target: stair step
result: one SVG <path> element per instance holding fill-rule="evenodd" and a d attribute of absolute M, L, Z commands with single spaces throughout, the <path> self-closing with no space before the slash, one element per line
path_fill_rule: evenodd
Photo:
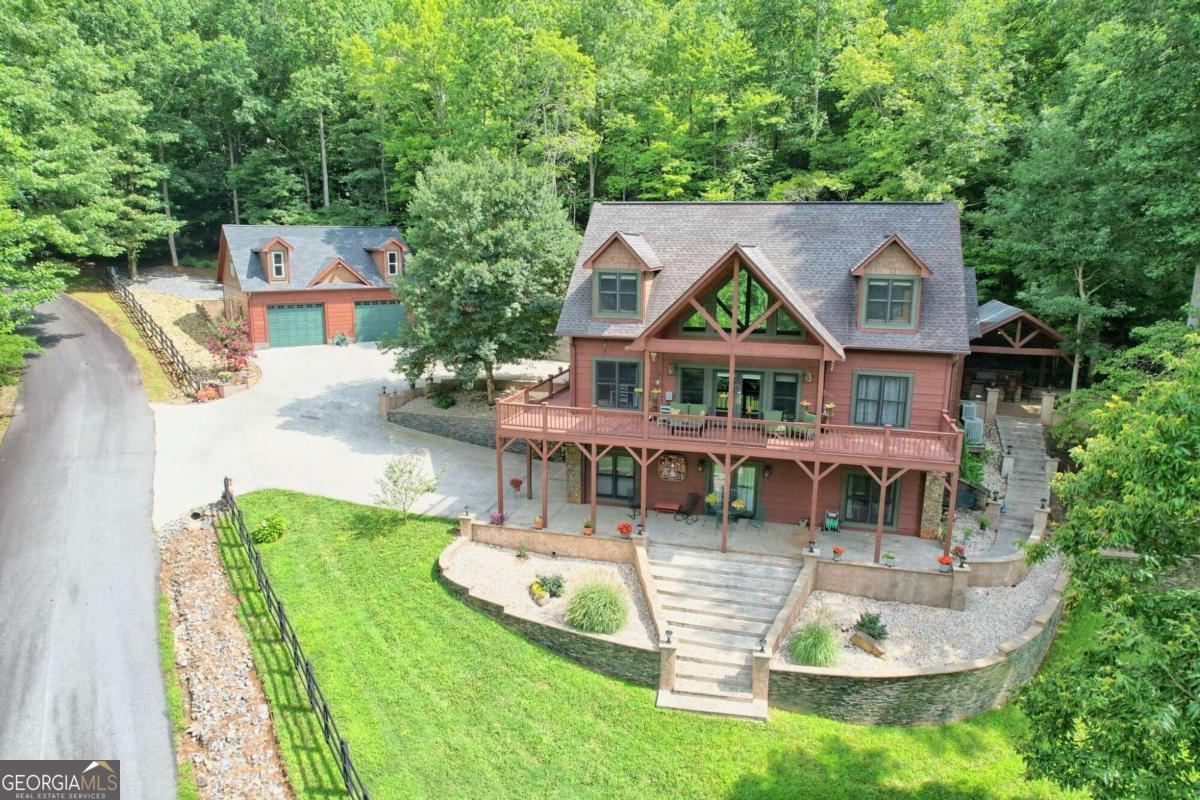
<path fill-rule="evenodd" d="M 743 634 L 747 636 L 760 637 L 764 636 L 771 627 L 771 622 L 755 621 L 732 619 L 728 617 L 697 613 L 672 609 L 664 609 L 664 615 L 668 624 L 677 629 L 682 627 L 691 628 L 697 628 L 724 633 L 732 633 Z"/>
<path fill-rule="evenodd" d="M 659 554 L 670 555 L 676 554 L 712 558 L 749 564 L 765 565 L 786 567 L 797 570 L 803 565 L 801 560 L 784 556 L 774 556 L 751 553 L 730 552 L 722 554 L 715 550 L 657 543 L 649 543 L 648 555 L 652 558 L 658 558 Z"/>
<path fill-rule="evenodd" d="M 688 660 L 676 658 L 676 677 L 731 681 L 743 681 L 749 686 L 752 678 L 752 669 L 748 658 L 739 664 L 719 664 Z"/>
<path fill-rule="evenodd" d="M 707 678 L 701 678 L 681 677 L 677 675 L 672 692 L 678 693 L 738 700 L 748 702 L 753 700 L 752 687 L 750 679 L 734 680 L 718 680 Z"/>
<path fill-rule="evenodd" d="M 650 566 L 683 567 L 707 572 L 722 573 L 794 581 L 801 570 L 797 567 L 747 563 L 742 561 L 718 559 L 679 553 L 664 554 L 655 552 L 650 554 Z"/>
<path fill-rule="evenodd" d="M 766 700 L 735 700 L 718 697 L 675 693 L 661 688 L 657 695 L 657 707 L 760 720 L 766 720 L 768 715 Z"/>
<path fill-rule="evenodd" d="M 782 594 L 785 598 L 794 584 L 794 579 L 785 579 L 754 577 L 723 573 L 701 571 L 694 568 L 665 566 L 651 562 L 650 568 L 651 575 L 656 579 L 674 580 L 679 582 L 721 588 L 742 589 L 769 593 Z"/>
<path fill-rule="evenodd" d="M 702 597 L 664 593 L 660 587 L 659 592 L 661 604 L 664 609 L 672 609 L 707 614 L 735 619 L 770 623 L 774 621 L 782 604 L 767 606 L 726 600 L 712 599 L 708 596 Z"/>
<path fill-rule="evenodd" d="M 774 591 L 758 591 L 742 588 L 724 588 L 667 579 L 653 576 L 656 588 L 660 596 L 673 596 L 735 603 L 740 606 L 754 606 L 766 609 L 777 610 L 785 601 L 787 592 Z"/>
<path fill-rule="evenodd" d="M 751 653 L 743 650 L 732 650 L 721 647 L 692 642 L 678 642 L 676 656 L 677 671 L 683 663 L 708 664 L 729 667 L 750 668 L 751 662 Z"/>
<path fill-rule="evenodd" d="M 711 647 L 719 647 L 746 652 L 753 652 L 759 650 L 759 641 L 762 637 L 758 635 L 714 631 L 702 628 L 695 628 L 683 626 L 674 626 L 675 639 L 683 643 L 705 645 Z"/>

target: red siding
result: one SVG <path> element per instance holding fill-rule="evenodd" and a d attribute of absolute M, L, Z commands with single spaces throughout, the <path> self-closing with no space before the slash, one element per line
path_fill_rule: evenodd
<path fill-rule="evenodd" d="M 762 480 L 760 499 L 766 506 L 768 520 L 772 522 L 797 524 L 800 518 L 809 516 L 811 504 L 811 482 L 798 465 L 790 461 L 763 459 L 759 463 L 771 466 L 772 475 Z M 686 479 L 681 482 L 667 482 L 658 478 L 656 461 L 649 466 L 647 493 L 649 510 L 657 502 L 683 503 L 689 493 L 697 493 L 703 497 L 708 488 L 708 458 L 698 454 L 685 454 L 688 463 Z M 919 532 L 924 472 L 910 471 L 900 478 L 900 507 L 895 530 L 886 528 L 886 532 L 915 535 Z M 854 466 L 836 470 L 821 480 L 818 491 L 817 517 L 822 519 L 826 510 L 840 510 L 844 475 L 847 470 L 856 471 Z M 585 489 L 584 504 L 590 502 L 590 467 L 584 460 Z M 846 528 L 874 531 L 874 525 L 845 525 Z M 698 465 L 701 460 L 705 461 L 705 472 L 699 472 Z"/>
<path fill-rule="evenodd" d="M 266 306 L 307 303 L 323 303 L 325 307 L 326 342 L 331 342 L 337 333 L 342 332 L 353 342 L 355 332 L 354 305 L 355 301 L 395 299 L 390 288 L 382 287 L 376 288 L 320 290 L 316 289 L 280 292 L 258 292 L 249 294 L 249 312 L 252 340 L 257 345 L 265 345 L 268 341 Z"/>
<path fill-rule="evenodd" d="M 834 420 L 834 424 L 851 424 L 850 409 L 852 379 L 855 370 L 878 370 L 914 373 L 910 427 L 928 430 L 941 430 L 941 411 L 947 407 L 949 370 L 953 357 L 945 354 L 925 354 L 879 351 L 847 350 L 846 361 L 828 365 L 826 369 L 825 390 L 827 400 L 837 404 Z"/>

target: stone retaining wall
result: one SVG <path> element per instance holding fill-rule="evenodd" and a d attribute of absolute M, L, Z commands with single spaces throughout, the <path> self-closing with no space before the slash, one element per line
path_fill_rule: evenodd
<path fill-rule="evenodd" d="M 387 411 L 387 418 L 389 422 L 426 433 L 489 448 L 495 448 L 496 427 L 494 419 L 405 411 L 401 409 Z M 518 441 L 509 446 L 508 452 L 525 453 L 525 442 Z"/>
<path fill-rule="evenodd" d="M 869 675 L 824 668 L 772 664 L 768 696 L 772 706 L 858 724 L 893 725 L 942 724 L 962 720 L 1003 704 L 1036 673 L 1052 641 L 1062 616 L 1062 593 L 1066 580 L 1066 572 L 1060 575 L 1051 594 L 1025 632 L 1003 644 L 991 656 L 942 668 L 904 669 Z"/>
<path fill-rule="evenodd" d="M 458 548 L 468 541 L 468 537 L 459 537 L 439 555 L 438 568 L 441 581 L 467 605 L 486 614 L 520 635 L 554 652 L 575 660 L 593 670 L 640 685 L 657 688 L 659 684 L 660 656 L 657 650 L 606 640 L 550 622 L 533 620 L 505 607 L 472 594 L 469 588 L 450 579 L 446 574 Z"/>

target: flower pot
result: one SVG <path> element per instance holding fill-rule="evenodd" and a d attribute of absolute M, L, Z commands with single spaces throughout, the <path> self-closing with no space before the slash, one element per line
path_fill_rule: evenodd
<path fill-rule="evenodd" d="M 943 573 L 949 573 L 952 569 L 952 565 L 948 564 L 939 564 L 939 571 Z"/>
<path fill-rule="evenodd" d="M 535 521 L 533 524 L 533 530 L 542 530 L 545 524 L 540 521 Z"/>
<path fill-rule="evenodd" d="M 842 559 L 842 555 L 837 553 L 832 554 L 832 560 L 835 562 L 840 562 Z"/>
<path fill-rule="evenodd" d="M 884 565 L 889 568 L 894 567 L 896 562 L 895 559 L 883 559 Z"/>
<path fill-rule="evenodd" d="M 594 527 L 583 527 L 583 534 L 588 537 L 594 533 Z"/>

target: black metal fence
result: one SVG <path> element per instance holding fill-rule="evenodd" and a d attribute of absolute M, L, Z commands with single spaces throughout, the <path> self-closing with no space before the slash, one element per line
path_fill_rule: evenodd
<path fill-rule="evenodd" d="M 349 796 L 355 800 L 369 800 L 369 795 L 351 759 L 348 742 L 341 735 L 313 672 L 312 664 L 306 657 L 294 630 L 286 614 L 283 602 L 276 594 L 262 566 L 262 558 L 245 524 L 243 515 L 231 490 L 231 482 L 226 478 L 223 489 L 221 512 L 237 531 L 253 570 L 270 616 L 277 626 L 283 642 L 289 652 L 294 669 L 304 688 L 311 707 L 319 719 L 323 736 L 337 764 Z"/>
<path fill-rule="evenodd" d="M 124 308 L 152 351 L 163 365 L 172 381 L 183 391 L 193 395 L 201 388 L 202 380 L 200 372 L 188 364 L 171 339 L 142 306 L 113 268 L 109 267 L 106 273 L 107 280 L 118 303 Z"/>

